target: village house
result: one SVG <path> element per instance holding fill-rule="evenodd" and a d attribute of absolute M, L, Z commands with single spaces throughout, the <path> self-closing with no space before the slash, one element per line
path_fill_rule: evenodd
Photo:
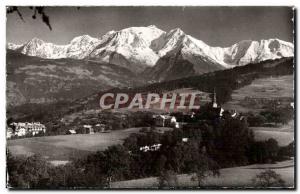
<path fill-rule="evenodd" d="M 77 128 L 79 129 L 73 130 L 76 132 L 74 133 L 67 132 L 69 133 L 67 134 L 75 134 L 75 133 L 80 134 L 88 134 L 103 133 L 107 133 L 111 132 L 111 128 L 108 126 L 104 124 L 100 123 L 99 123 L 95 125 L 86 124 L 81 127 Z"/>
<path fill-rule="evenodd" d="M 104 124 L 99 123 L 95 125 L 95 132 L 99 132 L 103 133 L 107 131 L 105 129 L 106 125 Z"/>
<path fill-rule="evenodd" d="M 14 135 L 19 137 L 27 135 L 26 134 L 26 129 L 24 128 L 19 128 L 15 133 Z"/>
<path fill-rule="evenodd" d="M 146 152 L 150 150 L 149 146 L 142 146 L 144 147 L 140 147 L 140 151 Z"/>
<path fill-rule="evenodd" d="M 291 102 L 290 105 L 294 110 L 294 102 Z"/>
<path fill-rule="evenodd" d="M 232 118 L 236 118 L 238 115 L 237 111 L 235 109 L 233 110 L 228 111 L 230 112 Z"/>
<path fill-rule="evenodd" d="M 175 126 L 179 127 L 179 124 L 178 124 L 175 116 L 165 115 L 154 115 L 155 123 L 156 126 L 161 127 L 177 127 Z"/>
<path fill-rule="evenodd" d="M 67 134 L 76 134 L 76 131 L 73 129 L 69 130 L 68 129 Z"/>
<path fill-rule="evenodd" d="M 90 125 L 83 125 L 84 131 L 84 133 L 89 134 L 94 134 L 94 130 L 92 126 Z"/>
<path fill-rule="evenodd" d="M 7 136 L 6 134 L 7 139 L 10 139 L 13 135 L 13 129 L 10 127 L 8 127 L 7 130 Z"/>
<path fill-rule="evenodd" d="M 153 116 L 154 118 L 156 127 L 157 126 L 164 127 L 165 126 L 165 122 L 166 118 L 164 115 L 155 115 Z"/>

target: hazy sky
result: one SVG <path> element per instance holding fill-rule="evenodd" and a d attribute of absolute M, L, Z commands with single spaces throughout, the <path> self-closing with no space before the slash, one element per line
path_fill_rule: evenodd
<path fill-rule="evenodd" d="M 193 36 L 198 39 L 202 40 L 212 46 L 229 46 L 241 40 L 248 39 L 256 40 L 274 38 L 278 38 L 287 41 L 293 42 L 293 21 L 292 23 L 293 12 L 291 7 L 83 7 L 78 10 L 76 7 L 47 7 L 45 11 L 49 15 L 51 24 L 53 29 L 52 32 L 38 17 L 35 21 L 31 17 L 33 14 L 29 8 L 25 7 L 19 9 L 23 15 L 25 23 L 15 13 L 7 15 L 7 41 L 15 43 L 23 43 L 35 37 L 58 44 L 66 44 L 73 38 L 79 35 L 88 34 L 94 37 L 99 37 L 111 30 L 119 30 L 127 27 L 155 25 L 162 30 L 167 31 L 179 27 L 186 33 Z"/>

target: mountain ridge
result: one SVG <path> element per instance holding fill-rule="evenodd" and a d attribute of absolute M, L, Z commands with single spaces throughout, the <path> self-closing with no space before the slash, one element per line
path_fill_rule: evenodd
<path fill-rule="evenodd" d="M 193 72 L 196 74 L 203 73 L 220 69 L 225 69 L 237 66 L 242 66 L 251 63 L 257 63 L 262 61 L 294 56 L 294 44 L 276 38 L 256 41 L 250 40 L 243 40 L 228 47 L 213 47 L 187 34 L 179 28 L 172 29 L 168 33 L 162 30 L 153 25 L 145 27 L 131 27 L 116 31 L 110 31 L 99 38 L 94 38 L 88 35 L 79 36 L 72 39 L 68 45 L 57 45 L 35 38 L 22 45 L 16 45 L 12 43 L 7 43 L 7 48 L 20 52 L 26 55 L 50 59 L 69 58 L 78 59 L 93 60 L 101 62 L 115 64 L 127 68 L 136 73 L 140 73 L 144 71 L 149 73 L 149 67 L 155 67 L 150 74 L 151 76 L 157 69 L 156 65 L 163 66 L 167 65 L 159 65 L 168 58 L 172 58 L 179 53 L 182 59 L 193 65 Z M 211 65 L 211 68 L 201 69 L 201 66 Z M 181 61 L 173 61 L 173 66 L 178 63 Z M 158 71 L 166 71 L 166 69 L 161 69 Z M 164 74 L 168 75 L 168 71 Z"/>

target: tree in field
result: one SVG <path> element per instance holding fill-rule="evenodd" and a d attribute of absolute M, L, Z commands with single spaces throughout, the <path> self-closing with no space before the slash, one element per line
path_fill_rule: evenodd
<path fill-rule="evenodd" d="M 281 159 L 293 157 L 295 152 L 295 148 L 294 141 L 289 144 L 290 145 L 284 146 L 279 148 L 278 155 L 280 158 Z"/>
<path fill-rule="evenodd" d="M 106 150 L 104 152 L 106 162 L 104 164 L 103 168 L 105 169 L 104 171 L 107 176 L 109 180 L 110 183 L 110 181 L 121 180 L 126 179 L 130 174 L 130 157 L 128 151 L 125 147 L 120 145 L 115 145 L 117 146 L 112 146 L 110 147 Z"/>
<path fill-rule="evenodd" d="M 275 139 L 271 138 L 269 139 L 264 141 L 260 141 L 252 142 L 248 150 L 247 156 L 250 163 L 267 163 L 274 162 L 278 159 L 280 148 L 277 141 Z"/>
<path fill-rule="evenodd" d="M 265 123 L 266 123 L 267 120 L 266 119 L 263 115 L 254 115 L 253 113 L 249 113 L 248 118 L 247 116 L 247 120 L 249 124 L 249 126 L 254 127 L 261 126 Z"/>
<path fill-rule="evenodd" d="M 267 122 L 273 122 L 276 124 L 274 125 L 282 124 L 286 124 L 291 120 L 292 120 L 294 116 L 294 112 L 293 108 L 289 107 L 285 107 L 281 108 L 278 108 L 274 110 L 268 110 L 260 112 L 260 115 L 262 115 L 266 118 Z"/>
<path fill-rule="evenodd" d="M 35 188 L 46 188 L 50 186 L 50 184 L 49 184 L 51 180 L 49 174 L 51 167 L 49 163 L 47 163 L 45 159 L 38 155 L 35 155 L 27 157 L 28 158 L 22 157 L 18 157 L 20 158 L 15 157 L 8 153 L 7 160 L 8 182 L 8 184 L 10 187 L 22 189 L 20 188 L 26 188 L 30 189 Z"/>
<path fill-rule="evenodd" d="M 165 167 L 167 160 L 166 156 L 165 156 L 162 154 L 156 161 L 155 167 L 157 172 L 160 173 L 164 171 L 165 169 Z"/>
<path fill-rule="evenodd" d="M 269 169 L 267 170 L 266 170 L 257 175 L 256 177 L 252 179 L 253 184 L 257 187 L 283 187 L 285 186 L 285 182 L 282 178 L 281 175 L 276 173 L 275 171 Z"/>
<path fill-rule="evenodd" d="M 219 168 L 219 167 L 216 162 L 204 155 L 200 155 L 202 156 L 196 161 L 195 160 L 194 172 L 195 170 L 195 175 L 192 176 L 191 180 L 193 181 L 197 181 L 199 187 L 203 186 L 205 179 L 206 179 L 211 176 L 215 177 L 220 175 Z"/>
<path fill-rule="evenodd" d="M 246 154 L 250 143 L 254 141 L 254 137 L 251 129 L 246 126 L 246 124 L 237 119 L 230 118 L 221 122 L 216 130 L 220 131 L 220 135 L 217 136 L 215 140 L 215 146 L 216 146 L 214 150 L 213 157 L 223 167 L 230 167 L 238 165 L 244 165 L 248 164 L 248 160 Z"/>
<path fill-rule="evenodd" d="M 159 188 L 174 188 L 178 187 L 178 181 L 177 176 L 175 172 L 171 170 L 166 170 L 161 172 L 159 177 L 158 178 Z"/>
<path fill-rule="evenodd" d="M 269 158 L 273 161 L 274 161 L 278 158 L 277 157 L 279 151 L 279 147 L 278 143 L 275 139 L 271 138 L 266 141 L 266 145 L 268 152 Z"/>

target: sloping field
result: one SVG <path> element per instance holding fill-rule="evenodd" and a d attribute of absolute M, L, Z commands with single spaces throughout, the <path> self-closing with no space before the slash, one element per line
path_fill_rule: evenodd
<path fill-rule="evenodd" d="M 266 99 L 266 100 L 282 98 L 294 98 L 294 87 L 293 80 L 294 78 L 292 74 L 287 76 L 272 77 L 259 79 L 254 80 L 251 84 L 234 91 L 232 94 L 232 100 L 226 103 L 223 107 L 226 109 L 235 109 L 239 112 L 249 112 L 247 111 L 260 112 L 262 103 L 253 104 L 246 102 L 245 98 L 256 99 Z"/>
<path fill-rule="evenodd" d="M 251 179 L 261 172 L 267 169 L 271 169 L 282 176 L 282 178 L 285 182 L 286 186 L 290 187 L 294 187 L 294 160 L 290 160 L 272 164 L 264 164 L 244 166 L 238 167 L 221 169 L 220 172 L 221 173 L 219 177 L 210 177 L 205 180 L 204 186 L 209 187 L 209 186 L 214 187 L 253 187 Z M 157 188 L 158 186 L 157 178 L 153 177 L 149 178 L 134 180 L 115 182 L 111 184 L 111 188 Z M 197 182 L 191 180 L 192 175 L 182 174 L 184 175 L 178 175 L 178 182 L 179 186 L 187 188 L 192 187 L 197 187 Z"/>
<path fill-rule="evenodd" d="M 288 104 L 290 99 L 294 99 L 294 75 L 288 75 L 286 76 L 273 77 L 258 79 L 254 80 L 251 84 L 234 91 L 232 94 L 232 100 L 226 103 L 223 107 L 225 109 L 234 109 L 240 112 L 247 112 L 251 111 L 257 113 L 263 110 L 265 108 L 263 106 L 267 104 L 268 100 L 277 99 L 281 100 L 281 104 Z M 294 121 L 290 121 L 288 124 L 280 127 L 252 127 L 255 135 L 255 140 L 266 140 L 270 138 L 273 138 L 277 140 L 280 146 L 286 146 L 294 140 Z M 250 101 L 245 100 L 248 98 Z M 252 102 L 251 99 L 255 99 Z"/>
<path fill-rule="evenodd" d="M 123 143 L 123 140 L 131 134 L 139 132 L 140 128 L 129 128 L 129 129 L 113 131 L 110 133 L 81 134 L 71 135 L 47 136 L 43 137 L 25 138 L 24 139 L 8 140 L 7 143 L 8 150 L 15 155 L 24 155 L 28 156 L 34 154 L 38 154 L 46 158 L 50 161 L 55 160 L 69 160 L 70 158 L 74 158 L 81 157 L 92 152 L 100 150 L 104 150 L 108 147 L 114 145 Z"/>
<path fill-rule="evenodd" d="M 253 129 L 255 135 L 255 139 L 259 141 L 268 140 L 266 139 L 272 138 L 276 139 L 278 142 L 279 146 L 285 146 L 289 144 L 293 141 L 294 141 L 294 121 L 290 121 L 287 125 L 284 125 L 280 127 L 251 127 L 251 129 Z"/>

